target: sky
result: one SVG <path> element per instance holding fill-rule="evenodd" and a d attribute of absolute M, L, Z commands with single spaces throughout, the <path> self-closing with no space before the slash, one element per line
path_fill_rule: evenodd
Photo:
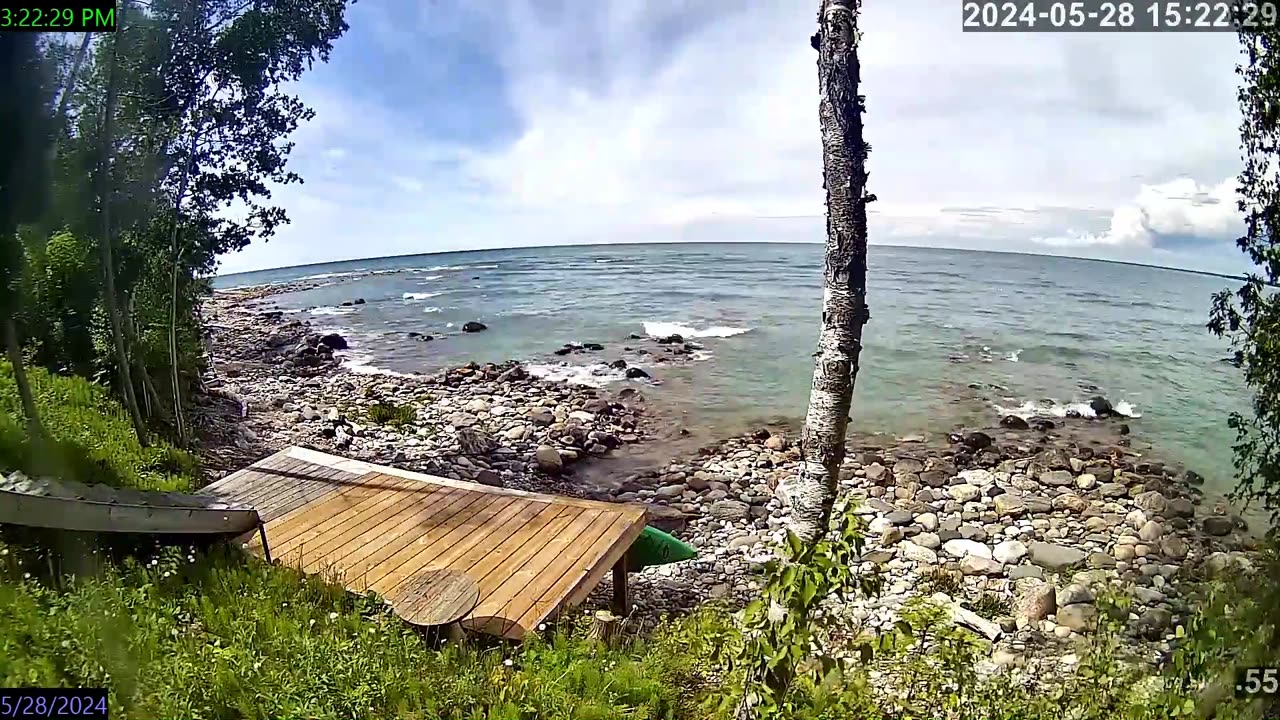
<path fill-rule="evenodd" d="M 813 0 L 759 0 L 719 4 L 705 0 L 363 0 L 348 8 L 349 32 L 336 43 L 330 62 L 313 70 L 293 89 L 317 114 L 295 133 L 291 165 L 306 183 L 277 188 L 273 199 L 293 220 L 272 239 L 223 258 L 223 273 L 346 259 L 485 248 L 595 243 L 703 241 L 823 242 L 824 230 L 815 52 L 810 45 L 818 3 Z M 1233 240 L 1242 232 L 1233 179 L 1239 172 L 1236 38 L 1231 34 L 961 33 L 961 4 L 953 0 L 866 0 L 860 23 L 871 193 L 869 242 L 1096 257 L 1231 273 L 1248 269 Z"/>

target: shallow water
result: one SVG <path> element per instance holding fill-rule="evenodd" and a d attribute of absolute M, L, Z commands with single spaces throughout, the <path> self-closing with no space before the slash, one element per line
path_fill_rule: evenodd
<path fill-rule="evenodd" d="M 468 361 L 526 360 L 551 376 L 599 384 L 629 382 L 597 365 L 619 356 L 650 371 L 663 384 L 646 392 L 675 407 L 689 427 L 707 435 L 723 435 L 772 418 L 799 418 L 804 413 L 820 314 L 822 249 L 819 245 L 686 244 L 571 247 L 485 251 L 355 261 L 223 276 L 214 284 L 231 287 L 322 276 L 330 285 L 271 297 L 271 304 L 348 335 L 354 346 L 347 363 L 366 371 L 422 372 Z M 946 431 L 963 424 L 990 424 L 1003 412 L 1042 410 L 1059 413 L 1100 393 L 1136 417 L 1128 422 L 1166 458 L 1196 468 L 1218 492 L 1231 484 L 1229 411 L 1248 409 L 1239 371 L 1223 361 L 1228 346 L 1205 331 L 1210 294 L 1231 284 L 1231 280 L 1178 271 L 1055 257 L 916 248 L 873 247 L 869 259 L 869 301 L 871 312 L 854 400 L 854 430 L 887 432 Z M 622 348 L 647 346 L 627 335 L 674 333 L 695 338 L 706 350 L 685 368 L 657 365 Z M 569 358 L 575 365 L 561 368 L 552 351 L 567 342 L 599 342 L 606 351 Z M 484 333 L 461 334 L 460 325 L 475 319 L 490 326 Z M 437 335 L 432 343 L 409 339 L 409 331 Z M 341 307 L 357 297 L 364 305 Z"/>

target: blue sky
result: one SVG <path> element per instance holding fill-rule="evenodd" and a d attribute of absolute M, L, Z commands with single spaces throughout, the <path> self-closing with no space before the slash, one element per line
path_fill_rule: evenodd
<path fill-rule="evenodd" d="M 275 238 L 224 258 L 222 272 L 398 254 L 571 243 L 714 241 L 819 242 L 824 237 L 815 58 L 807 40 L 815 27 L 816 1 L 772 0 L 727 4 L 695 0 L 515 0 L 495 4 L 464 0 L 362 0 L 348 10 L 349 33 L 337 42 L 331 62 L 312 71 L 297 89 L 318 116 L 296 133 L 292 164 L 307 183 L 278 189 L 275 196 L 294 221 Z M 1245 266 L 1232 241 L 1240 231 L 1233 180 L 1238 171 L 1235 38 L 1229 34 L 964 34 L 955 0 L 869 0 L 863 15 L 863 71 L 872 191 L 879 195 L 870 219 L 871 242 L 1076 255 L 1233 272 Z"/>

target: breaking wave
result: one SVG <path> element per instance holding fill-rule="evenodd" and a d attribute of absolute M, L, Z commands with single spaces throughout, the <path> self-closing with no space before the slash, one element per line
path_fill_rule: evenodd
<path fill-rule="evenodd" d="M 752 328 L 743 328 L 727 326 L 714 326 L 706 328 L 700 330 L 690 326 L 677 323 L 650 321 L 644 321 L 643 325 L 647 336 L 658 338 L 667 337 L 671 335 L 679 335 L 685 338 L 722 338 L 735 336 L 749 332 Z"/>

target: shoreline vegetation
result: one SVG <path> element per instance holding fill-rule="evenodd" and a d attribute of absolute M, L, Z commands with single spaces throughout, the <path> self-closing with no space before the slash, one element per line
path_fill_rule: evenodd
<path fill-rule="evenodd" d="M 866 147 L 861 135 L 856 1 L 824 0 L 817 36 L 829 222 L 822 345 L 803 458 L 794 432 L 766 426 L 692 448 L 635 372 L 612 391 L 538 378 L 518 362 L 456 365 L 424 376 L 359 374 L 341 363 L 348 340 L 268 307 L 277 286 L 213 293 L 209 280 L 221 256 L 270 237 L 288 216 L 270 203 L 272 187 L 302 180 L 287 167 L 292 132 L 314 115 L 290 89 L 346 30 L 344 0 L 279 3 L 154 0 L 143 11 L 121 0 L 117 32 L 48 44 L 27 33 L 0 34 L 0 122 L 13 135 L 0 161 L 0 467 L 4 488 L 37 487 L 44 478 L 187 493 L 290 444 L 472 482 L 642 505 L 653 524 L 697 548 L 698 557 L 634 573 L 634 612 L 602 638 L 592 632 L 609 585 L 517 645 L 477 636 L 451 642 L 406 626 L 378 596 L 349 594 L 330 578 L 264 562 L 228 542 L 0 527 L 0 687 L 107 687 L 113 718 L 560 720 L 1058 720 L 1264 720 L 1280 713 L 1279 699 L 1234 692 L 1238 670 L 1277 665 L 1280 577 L 1273 536 L 1260 542 L 1227 504 L 1203 495 L 1200 475 L 1143 451 L 1103 397 L 1093 401 L 1094 418 L 1005 418 L 997 425 L 929 436 L 845 436 L 859 328 L 865 320 Z M 1256 395 L 1253 418 L 1232 417 L 1241 493 L 1280 508 L 1273 450 L 1280 422 L 1280 357 L 1272 356 L 1280 302 L 1260 289 L 1279 275 L 1267 155 L 1276 147 L 1269 93 L 1242 96 L 1247 171 L 1240 180 L 1256 201 L 1241 248 L 1269 274 L 1215 300 L 1212 331 L 1232 338 L 1235 360 Z M 633 338 L 675 363 L 697 351 L 683 337 Z M 1244 78 L 1256 87 L 1280 88 L 1280 71 L 1252 55 Z"/>
<path fill-rule="evenodd" d="M 718 717 L 711 688 L 732 669 L 723 653 L 738 641 L 732 614 L 765 591 L 771 561 L 783 552 L 786 483 L 800 459 L 792 437 L 763 428 L 619 477 L 610 467 L 615 448 L 662 442 L 648 429 L 660 415 L 637 382 L 614 393 L 531 378 L 518 365 L 468 366 L 417 377 L 352 374 L 323 349 L 340 341 L 269 309 L 270 287 L 212 293 L 201 308 L 211 330 L 209 391 L 193 411 L 203 476 L 181 450 L 138 447 L 118 406 L 93 433 L 98 465 L 152 468 L 145 474 L 117 478 L 122 485 L 192 489 L 290 443 L 458 479 L 648 506 L 653 523 L 699 548 L 699 558 L 633 574 L 634 609 L 624 642 L 603 647 L 586 632 L 591 612 L 608 605 L 608 581 L 574 614 L 516 648 L 476 639 L 469 646 L 438 648 L 406 628 L 375 598 L 350 596 L 335 585 L 245 556 L 238 549 L 97 547 L 102 554 L 129 557 L 55 591 L 35 583 L 48 561 L 24 543 L 6 544 L 0 675 L 3 684 L 107 685 L 121 717 L 608 717 Z M 1197 475 L 1132 451 L 1121 419 L 1007 419 L 1002 425 L 948 437 L 853 440 L 841 476 L 841 500 L 854 502 L 864 550 L 853 568 L 881 585 L 878 593 L 823 603 L 816 613 L 817 645 L 848 668 L 844 683 L 803 686 L 807 705 L 842 709 L 796 717 L 978 717 L 945 709 L 959 697 L 971 712 L 1007 712 L 1006 717 L 1059 717 L 1057 702 L 1097 703 L 1079 717 L 1149 717 L 1169 691 L 1158 675 L 1187 647 L 1187 635 L 1224 579 L 1268 565 L 1238 518 L 1223 504 L 1204 500 Z M 86 412 L 98 413 L 112 401 L 83 380 L 52 378 L 36 370 L 32 383 L 42 404 L 65 407 L 66 397 L 80 397 Z M 7 417 L 17 410 L 8 385 L 2 385 Z M 870 638 L 876 650 L 868 663 L 859 661 Z M 898 715 L 911 707 L 941 715 Z M 1100 671 L 1111 679 L 1104 690 L 1095 685 Z"/>

